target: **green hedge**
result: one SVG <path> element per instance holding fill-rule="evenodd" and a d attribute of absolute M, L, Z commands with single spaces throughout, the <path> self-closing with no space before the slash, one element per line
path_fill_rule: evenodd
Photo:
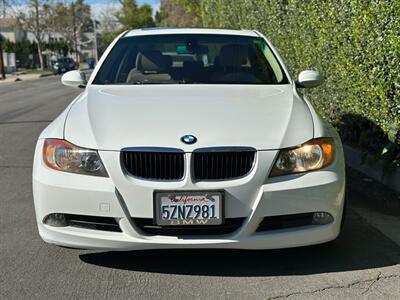
<path fill-rule="evenodd" d="M 12 42 L 7 39 L 2 39 L 2 46 L 5 52 L 21 54 L 26 54 L 37 53 L 37 46 L 36 42 L 31 42 L 28 40 L 24 40 L 16 42 Z M 67 42 L 63 41 L 53 41 L 46 43 L 42 46 L 43 50 L 50 50 L 59 54 L 66 56 L 71 50 Z"/>
<path fill-rule="evenodd" d="M 204 26 L 211 27 L 256 29 L 265 34 L 280 52 L 294 78 L 303 69 L 317 69 L 327 78 L 326 82 L 322 87 L 307 91 L 313 104 L 323 116 L 342 129 L 342 135 L 360 140 L 366 145 L 379 144 L 383 147 L 383 140 L 387 138 L 394 143 L 399 144 L 400 130 L 400 1 L 358 0 L 243 0 L 239 1 L 225 0 L 202 0 L 202 15 Z"/>

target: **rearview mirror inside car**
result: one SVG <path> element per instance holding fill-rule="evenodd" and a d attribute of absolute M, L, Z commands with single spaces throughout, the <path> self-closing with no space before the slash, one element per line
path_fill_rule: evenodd
<path fill-rule="evenodd" d="M 181 54 L 207 54 L 209 51 L 208 47 L 205 45 L 201 45 L 193 43 L 188 42 L 187 44 L 183 45 L 178 45 L 176 48 L 176 53 Z"/>

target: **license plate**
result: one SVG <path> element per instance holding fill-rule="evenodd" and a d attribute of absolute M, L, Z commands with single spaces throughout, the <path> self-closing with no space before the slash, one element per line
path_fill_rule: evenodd
<path fill-rule="evenodd" d="M 155 194 L 155 216 L 156 224 L 165 226 L 188 225 L 219 225 L 223 223 L 222 212 L 223 192 L 161 192 Z"/>

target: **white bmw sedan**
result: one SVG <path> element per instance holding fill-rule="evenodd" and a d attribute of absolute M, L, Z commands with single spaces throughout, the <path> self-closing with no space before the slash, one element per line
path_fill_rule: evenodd
<path fill-rule="evenodd" d="M 56 245 L 89 249 L 125 250 L 171 248 L 220 248 L 265 249 L 292 247 L 322 243 L 335 239 L 341 231 L 345 198 L 345 168 L 341 142 L 335 130 L 318 115 L 308 100 L 297 89 L 314 87 L 322 83 L 322 77 L 315 71 L 302 71 L 296 81 L 292 79 L 278 53 L 263 35 L 255 31 L 200 29 L 139 29 L 123 33 L 108 47 L 88 81 L 79 71 L 68 72 L 62 77 L 63 84 L 83 89 L 82 93 L 42 132 L 37 142 L 33 171 L 33 190 L 38 229 L 43 240 Z"/>

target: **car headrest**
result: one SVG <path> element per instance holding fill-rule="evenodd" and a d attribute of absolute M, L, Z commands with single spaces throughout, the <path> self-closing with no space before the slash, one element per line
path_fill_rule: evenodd
<path fill-rule="evenodd" d="M 137 69 L 144 73 L 161 73 L 166 71 L 172 64 L 172 59 L 170 56 L 162 55 L 161 51 L 155 50 L 149 50 L 143 51 L 138 53 L 136 63 Z"/>
<path fill-rule="evenodd" d="M 222 47 L 220 51 L 219 60 L 219 65 L 223 67 L 240 67 L 241 65 L 246 64 L 248 57 L 248 47 L 244 45 L 237 44 L 233 44 L 231 45 L 227 45 Z"/>
<path fill-rule="evenodd" d="M 215 55 L 214 62 L 214 66 L 220 66 L 220 58 L 218 54 L 216 57 Z"/>

